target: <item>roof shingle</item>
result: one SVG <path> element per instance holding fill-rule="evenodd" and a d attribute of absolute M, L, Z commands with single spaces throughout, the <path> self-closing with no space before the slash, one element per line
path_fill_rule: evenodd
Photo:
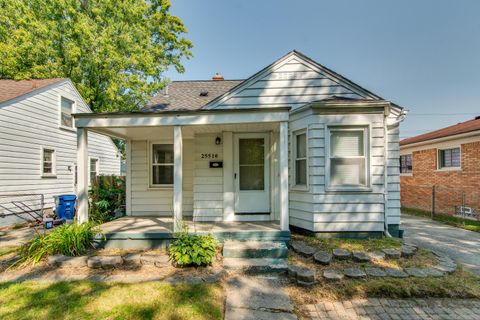
<path fill-rule="evenodd" d="M 400 145 L 404 146 L 405 145 L 436 139 L 455 135 L 465 133 L 476 131 L 480 131 L 480 117 L 477 117 L 474 119 L 463 122 L 444 128 L 423 134 L 416 136 L 404 139 L 400 141 Z"/>
<path fill-rule="evenodd" d="M 0 103 L 4 102 L 23 95 L 42 88 L 52 84 L 67 79 L 65 78 L 52 78 L 50 79 L 44 79 L 22 80 L 0 80 Z"/>
<path fill-rule="evenodd" d="M 242 82 L 243 80 L 200 80 L 196 81 L 174 81 L 167 86 L 160 94 L 152 98 L 147 105 L 141 111 L 148 112 L 180 110 L 196 110 L 200 109 L 209 102 L 221 95 L 227 92 Z M 207 92 L 207 95 L 200 95 L 203 93 Z"/>

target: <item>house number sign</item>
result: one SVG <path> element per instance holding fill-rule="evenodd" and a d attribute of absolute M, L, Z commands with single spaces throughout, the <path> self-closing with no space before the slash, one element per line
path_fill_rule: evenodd
<path fill-rule="evenodd" d="M 202 159 L 218 159 L 218 154 L 216 153 L 201 153 L 200 155 Z"/>

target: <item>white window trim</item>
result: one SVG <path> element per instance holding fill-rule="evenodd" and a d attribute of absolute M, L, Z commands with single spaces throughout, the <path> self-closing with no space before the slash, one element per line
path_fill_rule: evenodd
<path fill-rule="evenodd" d="M 371 183 L 371 150 L 372 146 L 371 141 L 371 128 L 370 124 L 357 124 L 353 125 L 345 124 L 330 124 L 325 127 L 325 146 L 326 150 L 325 154 L 326 158 L 325 165 L 325 183 L 327 192 L 333 191 L 358 192 L 372 192 Z M 331 186 L 330 173 L 331 162 L 330 155 L 330 133 L 332 129 L 336 130 L 357 131 L 361 129 L 364 131 L 364 155 L 366 163 L 365 164 L 365 176 L 366 186 Z"/>
<path fill-rule="evenodd" d="M 62 98 L 64 98 L 73 101 L 72 110 L 72 114 L 76 113 L 77 109 L 77 102 L 74 96 L 73 96 L 69 94 L 63 93 L 59 95 L 58 102 L 58 113 L 59 127 L 60 129 L 69 131 L 76 132 L 76 129 L 73 117 L 72 120 L 72 127 L 70 127 L 62 125 Z"/>
<path fill-rule="evenodd" d="M 296 131 L 292 132 L 292 156 L 293 154 L 292 161 L 292 184 L 291 189 L 301 191 L 309 191 L 309 151 L 308 132 L 307 128 L 296 130 Z M 306 158 L 305 156 L 306 163 L 306 185 L 296 185 L 296 177 L 297 171 L 296 173 L 297 147 L 297 136 L 305 133 L 306 137 Z"/>
<path fill-rule="evenodd" d="M 447 171 L 461 171 L 462 169 L 461 165 L 462 163 L 462 150 L 461 145 L 454 145 L 446 147 L 438 148 L 437 147 L 436 156 L 436 162 L 437 160 L 436 167 L 436 171 L 442 171 L 440 172 Z M 440 167 L 440 152 L 444 150 L 454 149 L 456 148 L 460 149 L 459 150 L 459 154 L 460 166 L 456 167 Z"/>
<path fill-rule="evenodd" d="M 96 177 L 100 175 L 100 161 L 98 157 L 93 156 L 89 156 L 88 159 L 88 185 L 91 185 L 91 160 L 96 160 Z"/>
<path fill-rule="evenodd" d="M 400 176 L 413 176 L 413 153 L 407 153 L 405 154 L 401 154 L 399 160 L 400 162 L 400 158 L 403 156 L 405 156 L 410 155 L 412 160 L 412 172 L 408 172 L 404 173 L 401 172 L 401 167 L 399 162 L 399 170 Z"/>
<path fill-rule="evenodd" d="M 153 184 L 153 175 L 152 171 L 153 167 L 152 154 L 153 145 L 158 144 L 174 145 L 173 141 L 171 140 L 157 140 L 155 141 L 149 141 L 148 146 L 147 154 L 149 167 L 148 184 L 148 190 L 169 189 L 173 189 L 173 183 L 171 184 Z M 174 166 L 174 164 L 172 161 L 172 166 Z"/>
<path fill-rule="evenodd" d="M 56 171 L 57 157 L 57 152 L 55 148 L 53 148 L 46 146 L 42 146 L 41 149 L 41 155 L 40 153 L 41 161 L 41 177 L 44 178 L 56 178 L 57 170 Z M 51 150 L 53 151 L 52 160 L 52 173 L 44 173 L 44 151 L 47 150 Z"/>

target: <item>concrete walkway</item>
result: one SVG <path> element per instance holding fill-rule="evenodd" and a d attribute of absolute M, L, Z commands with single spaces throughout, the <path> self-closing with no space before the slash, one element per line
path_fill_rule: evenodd
<path fill-rule="evenodd" d="M 230 277 L 227 282 L 225 320 L 270 320 L 274 319 L 281 320 L 293 320 L 298 318 L 293 313 L 294 306 L 291 302 L 288 294 L 283 290 L 281 282 L 279 278 L 274 276 L 246 276 L 240 275 Z"/>
<path fill-rule="evenodd" d="M 307 315 L 313 320 L 325 320 L 330 319 L 334 320 L 343 319 L 377 320 L 378 319 L 393 320 L 414 319 L 423 320 L 452 319 L 475 320 L 479 319 L 480 309 L 480 300 L 458 299 L 361 299 L 357 300 L 353 300 L 329 302 L 323 302 L 316 304 L 304 305 L 302 313 Z"/>
<path fill-rule="evenodd" d="M 410 242 L 422 247 L 440 252 L 446 255 L 460 263 L 468 270 L 480 275 L 480 233 L 470 231 L 450 226 L 437 222 L 428 219 L 402 214 L 401 222 L 402 226 L 405 230 L 404 237 L 406 242 Z"/>

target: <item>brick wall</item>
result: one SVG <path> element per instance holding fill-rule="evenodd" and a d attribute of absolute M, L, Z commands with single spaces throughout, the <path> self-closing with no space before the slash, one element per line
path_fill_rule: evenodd
<path fill-rule="evenodd" d="M 461 166 L 462 170 L 450 171 L 437 170 L 437 149 L 427 149 L 413 152 L 413 175 L 401 175 L 401 203 L 403 207 L 415 208 L 430 211 L 432 207 L 432 186 L 436 185 L 436 193 L 435 202 L 436 212 L 451 214 L 455 213 L 455 206 L 462 206 L 463 194 L 465 194 L 465 205 L 476 209 L 477 213 L 480 213 L 480 141 L 461 145 Z"/>

